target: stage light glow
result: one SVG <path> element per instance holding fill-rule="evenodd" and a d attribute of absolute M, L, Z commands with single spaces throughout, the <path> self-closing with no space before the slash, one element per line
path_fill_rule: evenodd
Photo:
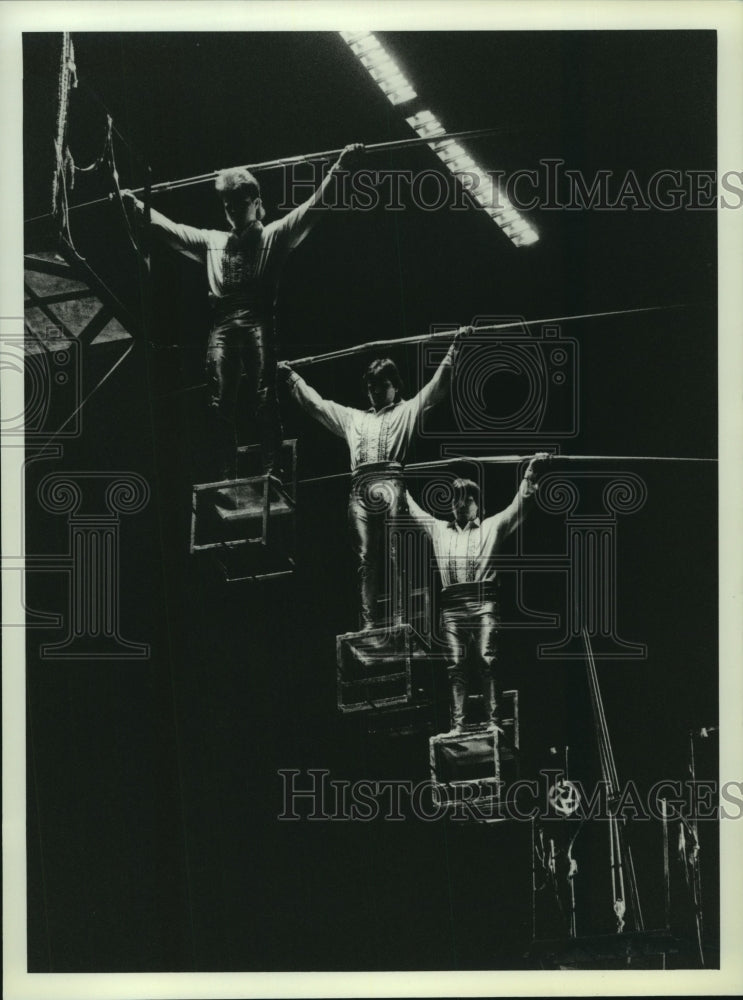
<path fill-rule="evenodd" d="M 512 239 L 512 242 L 517 246 L 525 246 L 530 245 L 538 241 L 539 238 L 537 233 L 530 227 L 526 232 Z"/>
<path fill-rule="evenodd" d="M 471 193 L 485 210 L 492 214 L 496 214 L 500 210 L 500 206 L 494 206 L 493 201 L 497 194 L 490 178 L 486 178 L 481 174 L 477 174 L 478 183 L 473 188 Z"/>
<path fill-rule="evenodd" d="M 476 165 L 474 161 L 471 157 L 465 155 L 446 161 L 444 161 L 454 175 L 462 172 L 474 173 L 476 169 Z"/>
<path fill-rule="evenodd" d="M 493 178 L 484 171 L 462 145 L 452 139 L 431 142 L 431 147 L 439 159 L 478 205 L 482 207 L 516 247 L 530 245 L 539 239 L 538 234 L 506 198 Z M 413 88 L 376 36 L 370 32 L 340 32 L 342 37 L 393 105 L 405 103 L 417 96 Z M 419 137 L 428 140 L 447 133 L 445 127 L 430 110 L 424 109 L 406 117 L 406 121 Z"/>
<path fill-rule="evenodd" d="M 469 194 L 487 213 L 516 246 L 524 246 L 536 242 L 539 237 L 535 230 L 520 215 L 493 180 L 476 162 L 459 143 L 452 139 L 448 139 L 430 144 L 438 157 Z M 423 139 L 446 133 L 444 126 L 430 110 L 424 110 L 406 118 L 407 123 Z"/>
<path fill-rule="evenodd" d="M 431 112 L 426 110 L 409 117 L 406 120 L 411 127 L 423 138 L 444 134 L 444 129 L 441 124 Z M 446 146 L 447 141 L 437 145 Z"/>
<path fill-rule="evenodd" d="M 368 35 L 368 32 L 364 31 L 348 32 L 343 32 L 339 32 L 343 38 L 349 45 L 354 42 Z"/>
<path fill-rule="evenodd" d="M 466 155 L 463 147 L 453 140 L 447 140 L 441 143 L 435 144 L 435 148 L 437 153 L 444 162 L 459 157 Z"/>
<path fill-rule="evenodd" d="M 499 225 L 505 228 L 507 225 L 518 222 L 521 222 L 525 228 L 527 225 L 514 209 L 510 208 L 498 213 L 496 218 Z"/>
<path fill-rule="evenodd" d="M 519 219 L 518 221 L 508 222 L 502 222 L 499 218 L 498 222 L 502 227 L 504 232 L 510 237 L 519 236 L 528 231 L 530 227 L 528 225 L 524 220 Z"/>
<path fill-rule="evenodd" d="M 387 93 L 388 98 L 393 105 L 403 104 L 417 96 L 414 91 L 410 87 Z"/>
<path fill-rule="evenodd" d="M 396 85 L 401 81 L 405 85 L 406 81 L 393 61 L 387 58 L 378 60 L 366 57 L 361 60 L 374 80 L 382 87 L 385 83 L 389 86 Z"/>
<path fill-rule="evenodd" d="M 386 51 L 375 35 L 370 32 L 340 32 L 341 35 L 375 82 L 386 95 L 391 104 L 396 105 L 407 103 L 417 96 L 414 89 L 392 57 Z"/>
<path fill-rule="evenodd" d="M 379 52 L 383 51 L 381 44 L 373 34 L 369 33 L 364 33 L 357 39 L 349 44 L 356 55 L 360 58 L 369 53 Z"/>

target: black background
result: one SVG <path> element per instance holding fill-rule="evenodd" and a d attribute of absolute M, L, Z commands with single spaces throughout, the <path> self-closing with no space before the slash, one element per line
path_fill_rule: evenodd
<path fill-rule="evenodd" d="M 123 635 L 152 646 L 147 662 L 49 662 L 39 657 L 39 643 L 58 637 L 28 631 L 29 970 L 35 971 L 318 970 L 524 967 L 531 934 L 529 827 L 523 824 L 281 822 L 280 768 L 327 768 L 333 778 L 427 778 L 426 737 L 380 742 L 335 714 L 334 636 L 356 626 L 355 573 L 345 534 L 346 480 L 300 486 L 297 573 L 290 579 L 227 586 L 187 553 L 191 484 L 203 481 L 202 364 L 208 318 L 206 277 L 195 264 L 153 247 L 151 303 L 115 204 L 73 211 L 71 232 L 78 249 L 137 317 L 153 317 L 129 358 L 85 406 L 82 437 L 65 445 L 61 469 L 133 470 L 149 480 L 153 497 L 144 512 L 122 520 L 121 611 Z M 540 242 L 517 250 L 481 212 L 423 212 L 408 202 L 403 212 L 331 213 L 290 258 L 282 282 L 279 315 L 283 358 L 490 316 L 554 317 L 650 306 L 684 306 L 675 310 L 562 324 L 562 333 L 578 340 L 579 433 L 563 450 L 577 454 L 703 456 L 716 455 L 716 232 L 714 211 L 533 211 Z M 647 180 L 657 169 L 715 170 L 715 35 L 711 32 L 420 33 L 382 34 L 430 109 L 452 130 L 495 125 L 504 131 L 470 145 L 479 164 L 513 172 L 554 156 L 590 178 L 601 168 Z M 78 164 L 99 153 L 108 108 L 118 129 L 117 164 L 123 185 L 140 186 L 147 162 L 156 181 L 192 176 L 241 162 L 409 136 L 409 129 L 335 34 L 74 34 L 79 84 L 71 99 L 70 144 Z M 687 731 L 717 721 L 716 467 L 692 462 L 627 465 L 646 480 L 648 500 L 618 524 L 618 628 L 623 639 L 648 644 L 647 660 L 598 664 L 619 774 L 645 788 L 658 779 L 686 777 Z M 523 735 L 531 768 L 550 764 L 548 746 L 570 744 L 576 774 L 595 776 L 597 762 L 584 668 L 580 661 L 538 661 L 536 643 L 558 637 L 525 629 L 504 639 L 504 679 L 521 691 Z M 49 211 L 59 35 L 24 36 L 25 215 L 30 218 Z M 613 929 L 604 829 L 582 838 L 583 932 Z M 345 448 L 286 403 L 285 430 L 300 437 L 300 479 L 347 469 Z M 647 927 L 662 924 L 660 830 L 647 823 L 636 830 L 638 871 Z M 180 221 L 219 229 L 222 211 L 208 184 L 159 197 L 156 207 Z M 362 357 L 314 368 L 310 379 L 323 394 L 359 406 Z M 63 552 L 67 525 L 28 502 L 28 552 Z M 531 551 L 559 552 L 565 535 L 561 519 L 537 511 L 524 538 Z M 33 574 L 27 585 L 31 607 L 64 611 L 67 595 L 60 577 Z M 566 596 L 560 575 L 538 573 L 528 586 L 532 607 L 562 613 Z M 709 824 L 705 844 L 707 919 L 712 945 L 716 934 L 716 829 Z M 484 489 L 491 511 L 511 499 L 516 473 L 507 467 L 488 472 Z M 433 153 L 416 149 L 378 164 L 414 170 L 435 167 Z M 414 392 L 418 355 L 402 347 L 392 353 Z M 270 220 L 282 191 L 277 172 L 261 178 Z M 48 245 L 43 222 L 27 226 L 27 251 Z M 80 177 L 71 202 L 98 196 L 96 181 Z M 52 464 L 42 459 L 28 467 L 29 494 Z M 436 441 L 419 442 L 414 459 L 437 456 Z"/>

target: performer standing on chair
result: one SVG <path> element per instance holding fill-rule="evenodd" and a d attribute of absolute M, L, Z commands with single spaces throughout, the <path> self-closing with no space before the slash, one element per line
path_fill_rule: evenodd
<path fill-rule="evenodd" d="M 345 406 L 323 398 L 284 362 L 279 362 L 279 370 L 287 378 L 293 398 L 310 414 L 334 434 L 345 438 L 351 454 L 352 488 L 349 500 L 348 517 L 353 546 L 359 561 L 362 629 L 369 630 L 380 624 L 377 606 L 382 574 L 387 563 L 385 551 L 389 530 L 395 518 L 406 512 L 403 464 L 420 414 L 444 398 L 449 391 L 453 369 L 461 336 L 472 328 L 458 330 L 450 348 L 431 380 L 410 400 L 401 397 L 402 382 L 396 365 L 389 359 L 377 359 L 370 364 L 364 376 L 367 393 L 372 406 L 366 411 Z"/>
<path fill-rule="evenodd" d="M 283 434 L 276 390 L 276 349 L 275 310 L 280 274 L 288 254 L 305 238 L 318 214 L 317 209 L 327 204 L 326 192 L 336 172 L 347 169 L 364 145 L 352 143 L 345 148 L 312 197 L 280 219 L 263 226 L 265 214 L 257 179 L 244 167 L 219 171 L 215 187 L 221 199 L 231 231 L 206 230 L 175 223 L 159 212 L 151 209 L 152 229 L 168 246 L 206 266 L 213 317 L 207 352 L 206 367 L 210 431 L 214 449 L 215 475 L 220 479 L 236 479 L 237 443 L 235 425 L 237 397 L 242 373 L 246 374 L 251 407 L 258 426 L 263 472 L 273 475 Z M 121 192 L 132 201 L 139 214 L 145 207 L 129 190 Z"/>
<path fill-rule="evenodd" d="M 443 584 L 441 626 L 447 649 L 447 668 L 452 694 L 452 734 L 461 733 L 464 729 L 469 681 L 467 666 L 468 653 L 472 654 L 480 668 L 487 729 L 498 729 L 498 705 L 495 670 L 498 653 L 499 611 L 496 586 L 497 572 L 492 559 L 502 548 L 504 542 L 522 522 L 537 489 L 537 475 L 550 456 L 541 452 L 531 459 L 519 488 L 511 504 L 499 513 L 481 520 L 480 488 L 470 479 L 457 479 L 453 484 L 452 521 L 437 519 L 423 511 L 407 492 L 406 497 L 410 514 L 429 536 Z"/>

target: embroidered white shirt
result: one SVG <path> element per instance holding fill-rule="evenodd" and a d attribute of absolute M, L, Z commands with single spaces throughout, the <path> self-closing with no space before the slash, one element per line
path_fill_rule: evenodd
<path fill-rule="evenodd" d="M 410 515 L 426 532 L 431 540 L 444 588 L 460 583 L 481 582 L 493 582 L 498 575 L 492 558 L 501 550 L 504 541 L 515 530 L 523 515 L 523 506 L 535 490 L 523 479 L 516 494 L 509 506 L 497 514 L 483 519 L 476 518 L 461 528 L 455 520 L 447 521 L 435 518 L 423 510 L 408 493 L 407 498 Z"/>
<path fill-rule="evenodd" d="M 291 392 L 297 402 L 331 432 L 345 439 L 349 448 L 352 471 L 367 464 L 389 461 L 404 463 L 409 445 L 415 431 L 420 414 L 438 402 L 447 392 L 456 349 L 452 345 L 433 377 L 411 400 L 400 400 L 377 411 L 356 409 L 325 399 L 296 373 L 292 375 Z"/>
<path fill-rule="evenodd" d="M 218 298 L 233 293 L 246 292 L 254 294 L 257 300 L 270 305 L 275 297 L 280 270 L 290 251 L 300 244 L 311 228 L 316 216 L 311 212 L 312 200 L 308 200 L 281 218 L 265 226 L 258 222 L 251 224 L 260 234 L 251 250 L 244 249 L 233 233 L 219 230 L 203 229 L 174 222 L 156 210 L 151 210 L 151 221 L 163 239 L 171 248 L 196 261 L 206 264 L 210 292 Z"/>

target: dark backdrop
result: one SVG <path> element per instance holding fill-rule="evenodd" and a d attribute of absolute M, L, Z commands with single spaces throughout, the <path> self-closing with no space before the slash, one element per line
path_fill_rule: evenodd
<path fill-rule="evenodd" d="M 187 556 L 191 485 L 204 479 L 202 365 L 208 315 L 205 277 L 196 265 L 154 247 L 149 292 L 114 205 L 71 213 L 75 245 L 137 318 L 135 351 L 85 406 L 83 435 L 65 446 L 61 469 L 135 470 L 153 486 L 148 508 L 122 523 L 122 634 L 152 646 L 148 662 L 47 662 L 37 652 L 44 635 L 31 628 L 28 641 L 29 967 L 32 971 L 277 970 L 523 967 L 531 933 L 529 827 L 447 823 L 280 823 L 280 768 L 326 768 L 333 777 L 426 778 L 426 737 L 378 741 L 334 712 L 334 637 L 356 623 L 354 570 L 345 535 L 346 480 L 300 486 L 296 574 L 290 579 L 224 586 L 209 567 Z M 279 313 L 283 358 L 426 331 L 432 323 L 466 323 L 478 315 L 549 317 L 680 303 L 683 309 L 562 324 L 562 333 L 578 340 L 579 434 L 564 449 L 575 454 L 716 456 L 716 231 L 713 211 L 533 211 L 541 241 L 518 251 L 482 213 L 422 212 L 408 202 L 403 212 L 332 213 L 293 255 L 284 273 Z M 715 36 L 712 32 L 461 33 L 384 34 L 427 104 L 450 129 L 503 126 L 503 133 L 472 144 L 479 163 L 512 171 L 553 156 L 591 176 L 601 168 L 646 179 L 659 169 L 715 170 Z M 147 162 L 156 181 L 195 175 L 236 163 L 409 135 L 407 127 L 334 33 L 261 35 L 121 34 L 74 36 L 80 87 L 72 94 L 70 143 L 79 164 L 98 155 L 108 108 L 122 137 L 115 145 L 122 184 L 140 185 Z M 687 731 L 717 720 L 715 465 L 647 463 L 630 466 L 647 482 L 648 502 L 618 523 L 619 634 L 648 646 L 647 660 L 598 664 L 619 773 L 645 788 L 660 778 L 685 778 Z M 595 739 L 581 661 L 538 661 L 535 644 L 546 636 L 525 628 L 505 639 L 505 677 L 521 691 L 523 736 L 532 768 L 549 762 L 548 746 L 570 744 L 578 772 L 596 773 Z M 59 36 L 39 34 L 24 36 L 25 215 L 49 211 Z M 284 402 L 286 430 L 300 437 L 300 478 L 346 470 L 345 448 Z M 660 831 L 655 824 L 638 830 L 638 873 L 648 926 L 662 923 Z M 585 841 L 582 890 L 597 926 L 612 927 L 603 833 Z M 178 220 L 221 227 L 220 207 L 208 185 L 159 197 L 157 207 Z M 361 406 L 359 357 L 311 370 L 314 385 L 340 402 Z M 27 551 L 63 551 L 67 526 L 28 502 Z M 30 606 L 62 610 L 68 597 L 60 577 L 34 573 L 28 582 Z M 559 574 L 541 574 L 529 583 L 532 606 L 561 613 L 566 595 Z M 561 520 L 538 512 L 529 526 L 528 543 L 560 551 Z M 709 826 L 705 857 L 709 934 L 716 935 L 716 831 Z M 514 488 L 513 469 L 492 470 L 485 477 L 491 509 L 506 503 Z M 387 163 L 415 170 L 436 166 L 431 152 L 417 149 Z M 404 347 L 392 352 L 414 391 L 418 355 Z M 278 174 L 266 174 L 263 187 L 269 214 L 282 194 Z M 27 251 L 49 245 L 42 221 L 27 228 Z M 41 460 L 28 467 L 28 497 L 52 465 Z M 81 178 L 73 199 L 96 197 L 96 184 Z M 436 456 L 436 441 L 423 441 L 413 457 Z"/>

